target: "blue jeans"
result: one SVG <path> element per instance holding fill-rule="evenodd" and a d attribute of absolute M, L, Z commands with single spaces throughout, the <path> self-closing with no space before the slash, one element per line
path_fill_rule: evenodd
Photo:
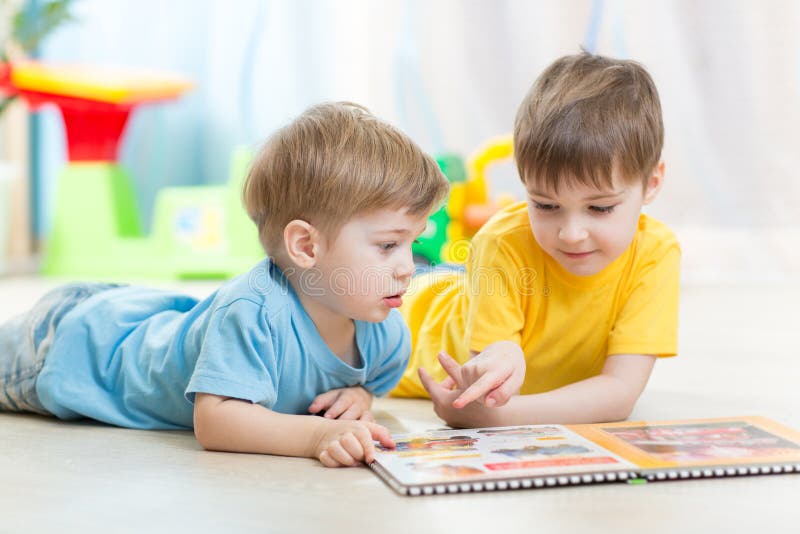
<path fill-rule="evenodd" d="M 35 388 L 36 380 L 44 364 L 46 355 L 51 345 L 58 325 L 66 314 L 76 306 L 96 293 L 120 286 L 116 284 L 86 283 L 76 283 L 61 286 L 47 293 L 36 303 L 32 309 L 0 325 L 0 411 L 22 411 L 48 414 L 38 399 Z"/>

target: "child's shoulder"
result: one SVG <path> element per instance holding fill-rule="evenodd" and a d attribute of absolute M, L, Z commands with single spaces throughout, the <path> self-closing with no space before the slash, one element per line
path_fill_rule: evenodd
<path fill-rule="evenodd" d="M 260 262 L 249 271 L 227 281 L 217 290 L 214 296 L 214 307 L 219 308 L 228 306 L 234 303 L 248 303 L 263 309 L 268 316 L 272 316 L 299 304 L 289 283 L 277 267 L 268 260 Z"/>
<path fill-rule="evenodd" d="M 646 214 L 641 214 L 639 218 L 638 229 L 636 238 L 638 247 L 641 253 L 648 255 L 663 255 L 667 253 L 671 250 L 675 250 L 680 254 L 680 245 L 675 234 L 667 225 L 651 216 Z"/>
<path fill-rule="evenodd" d="M 478 240 L 501 241 L 506 242 L 511 246 L 529 246 L 533 240 L 533 236 L 528 215 L 527 202 L 517 202 L 506 207 L 499 211 L 481 227 L 474 237 Z"/>
<path fill-rule="evenodd" d="M 474 236 L 471 247 L 471 256 L 474 262 L 481 264 L 511 261 L 516 264 L 527 265 L 537 264 L 543 261 L 544 253 L 534 238 L 530 223 L 526 202 L 517 202 L 502 209 L 486 222 Z"/>
<path fill-rule="evenodd" d="M 499 211 L 488 220 L 480 229 L 479 234 L 484 235 L 488 234 L 493 235 L 502 235 L 519 231 L 525 231 L 530 232 L 530 222 L 528 216 L 527 203 L 523 201 L 510 204 Z"/>

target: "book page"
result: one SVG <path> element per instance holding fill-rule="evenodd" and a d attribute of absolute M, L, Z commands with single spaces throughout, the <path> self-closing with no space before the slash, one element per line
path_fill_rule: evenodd
<path fill-rule="evenodd" d="M 485 481 L 626 471 L 632 470 L 634 465 L 561 425 L 529 425 L 524 426 L 461 430 L 446 430 L 394 435 L 397 446 L 394 450 L 380 448 L 376 453 L 376 461 L 402 485 L 426 484 L 450 484 L 477 481 Z"/>
<path fill-rule="evenodd" d="M 685 421 L 635 422 L 570 426 L 577 432 L 626 458 L 642 468 L 675 468 L 730 465 L 773 465 L 800 462 L 800 434 L 765 418 L 757 417 L 737 417 Z"/>

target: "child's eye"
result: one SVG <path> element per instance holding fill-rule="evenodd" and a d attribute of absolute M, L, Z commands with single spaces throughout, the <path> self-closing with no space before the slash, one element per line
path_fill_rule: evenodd
<path fill-rule="evenodd" d="M 412 243 L 417 245 L 421 243 L 420 239 L 415 239 Z"/>
<path fill-rule="evenodd" d="M 553 204 L 540 203 L 535 201 L 534 202 L 534 207 L 539 210 L 546 211 L 552 211 L 558 208 L 558 206 Z"/>
<path fill-rule="evenodd" d="M 589 209 L 597 213 L 606 214 L 612 213 L 615 207 L 615 205 L 610 205 L 612 206 L 590 206 Z"/>
<path fill-rule="evenodd" d="M 391 250 L 397 246 L 397 242 L 387 242 L 385 243 L 381 243 L 378 245 L 381 250 L 385 252 L 387 252 Z"/>

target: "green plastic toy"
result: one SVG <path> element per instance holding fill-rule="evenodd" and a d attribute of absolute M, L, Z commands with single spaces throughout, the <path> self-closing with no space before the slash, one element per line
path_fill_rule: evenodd
<path fill-rule="evenodd" d="M 70 163 L 60 174 L 54 222 L 43 270 L 48 275 L 103 278 L 138 277 L 144 278 L 195 279 L 228 278 L 250 269 L 264 254 L 259 242 L 256 228 L 241 205 L 241 190 L 253 152 L 241 147 L 233 155 L 228 184 L 216 186 L 184 186 L 164 188 L 157 193 L 152 229 L 148 236 L 142 232 L 133 188 L 127 172 L 119 165 L 106 163 Z M 449 216 L 445 205 L 430 216 L 426 231 L 412 247 L 418 261 L 436 264 L 442 261 L 442 248 L 446 242 Z M 455 154 L 439 156 L 437 162 L 450 183 L 462 183 L 465 178 L 464 160 Z"/>
<path fill-rule="evenodd" d="M 443 249 L 448 240 L 448 228 L 450 221 L 446 203 L 429 218 L 426 230 L 418 239 L 412 248 L 416 261 L 435 265 L 442 262 Z M 463 158 L 454 154 L 444 154 L 436 158 L 437 163 L 448 180 L 452 184 L 466 182 L 466 170 Z"/>
<path fill-rule="evenodd" d="M 234 154 L 228 184 L 218 186 L 166 187 L 157 193 L 151 235 L 144 235 L 140 226 L 133 189 L 127 173 L 118 165 L 103 163 L 69 164 L 60 174 L 54 223 L 44 264 L 44 273 L 51 275 L 106 278 L 133 277 L 190 279 L 195 278 L 227 278 L 248 270 L 264 255 L 259 243 L 256 228 L 247 216 L 241 204 L 240 192 L 250 159 L 250 152 L 243 149 Z"/>

